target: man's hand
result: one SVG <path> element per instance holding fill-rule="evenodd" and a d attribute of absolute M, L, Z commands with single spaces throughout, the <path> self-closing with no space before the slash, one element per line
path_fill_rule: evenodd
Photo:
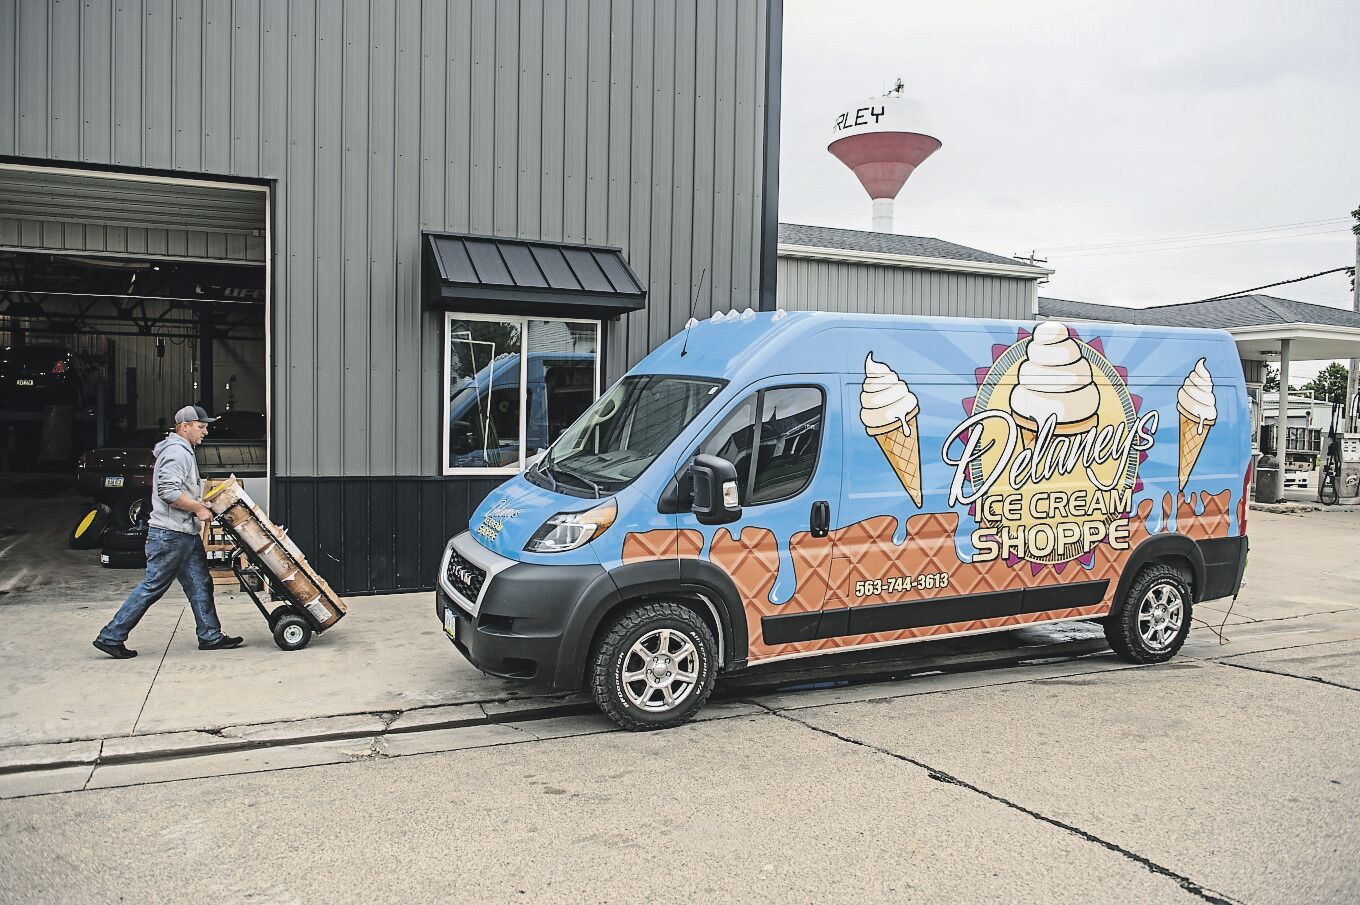
<path fill-rule="evenodd" d="M 200 501 L 194 499 L 187 494 L 182 495 L 171 504 L 174 508 L 191 513 L 200 521 L 207 522 L 211 520 L 213 515 L 209 507 Z"/>

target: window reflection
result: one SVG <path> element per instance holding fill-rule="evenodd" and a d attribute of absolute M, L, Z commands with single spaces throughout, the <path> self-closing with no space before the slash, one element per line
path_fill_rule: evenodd
<path fill-rule="evenodd" d="M 449 427 L 448 466 L 453 467 L 503 467 L 517 465 L 520 460 L 520 364 L 521 326 L 518 322 L 451 319 L 448 327 L 449 381 Z"/>
<path fill-rule="evenodd" d="M 594 401 L 596 393 L 596 365 L 598 328 L 597 324 L 539 320 L 528 321 L 528 383 L 525 400 L 528 414 L 527 437 L 528 455 L 534 455 L 550 446 Z"/>

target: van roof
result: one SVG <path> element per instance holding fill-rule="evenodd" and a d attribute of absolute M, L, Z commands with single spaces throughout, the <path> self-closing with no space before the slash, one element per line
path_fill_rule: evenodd
<path fill-rule="evenodd" d="M 839 373 L 846 367 L 841 344 L 817 339 L 823 333 L 842 330 L 926 329 L 953 332 L 988 332 L 1000 328 L 1032 330 L 1037 321 L 1015 321 L 975 318 L 818 312 L 748 312 L 719 313 L 672 337 L 639 362 L 629 373 L 642 374 L 682 374 L 722 378 L 741 383 L 780 373 Z M 1189 334 L 1231 344 L 1231 336 L 1220 330 L 1084 323 L 1082 329 L 1094 327 L 1107 334 L 1137 334 L 1150 339 Z"/>

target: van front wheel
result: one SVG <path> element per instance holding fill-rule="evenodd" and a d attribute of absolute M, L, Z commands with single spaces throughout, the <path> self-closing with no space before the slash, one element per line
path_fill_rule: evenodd
<path fill-rule="evenodd" d="M 709 697 L 715 681 L 716 644 L 710 628 L 692 611 L 678 604 L 662 602 L 644 605 L 626 612 L 612 625 L 596 647 L 591 666 L 591 685 L 595 701 L 602 711 L 619 726 L 632 731 L 668 728 L 691 719 Z"/>
<path fill-rule="evenodd" d="M 1139 572 L 1118 610 L 1104 620 L 1105 635 L 1115 654 L 1127 662 L 1143 664 L 1164 662 L 1172 658 L 1182 647 L 1190 629 L 1193 599 L 1190 586 L 1182 572 L 1166 564 L 1153 563 Z"/>

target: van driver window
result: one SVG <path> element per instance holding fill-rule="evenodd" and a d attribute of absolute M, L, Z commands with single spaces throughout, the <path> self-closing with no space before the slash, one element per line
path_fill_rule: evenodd
<path fill-rule="evenodd" d="M 740 504 L 746 505 L 748 492 L 757 401 L 757 394 L 751 394 L 738 405 L 700 447 L 700 453 L 717 456 L 733 464 L 737 472 Z"/>
<path fill-rule="evenodd" d="M 762 394 L 760 417 L 759 446 L 750 498 L 752 505 L 790 498 L 802 491 L 810 481 L 816 464 L 822 428 L 823 403 L 821 391 L 811 387 L 794 387 L 769 390 Z"/>
<path fill-rule="evenodd" d="M 763 391 L 748 397 L 738 405 L 700 447 L 700 453 L 718 456 L 732 463 L 737 472 L 740 504 L 744 506 L 778 501 L 797 495 L 810 481 L 816 463 L 822 427 L 823 403 L 821 391 L 812 387 L 789 387 Z M 757 441 L 757 409 L 759 413 L 759 449 L 755 457 L 755 472 L 752 476 L 753 447 Z"/>

